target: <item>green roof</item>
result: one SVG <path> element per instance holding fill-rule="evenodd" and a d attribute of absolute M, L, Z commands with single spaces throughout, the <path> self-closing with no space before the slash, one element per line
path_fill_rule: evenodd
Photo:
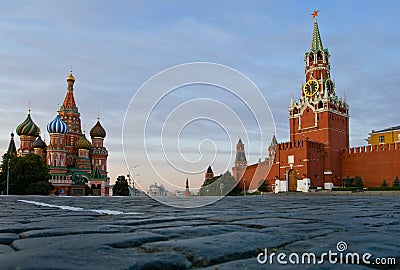
<path fill-rule="evenodd" d="M 312 39 L 311 46 L 310 50 L 314 52 L 315 53 L 320 50 L 323 51 L 325 51 L 324 50 L 320 34 L 317 21 L 318 20 L 314 19 L 314 26 Z"/>

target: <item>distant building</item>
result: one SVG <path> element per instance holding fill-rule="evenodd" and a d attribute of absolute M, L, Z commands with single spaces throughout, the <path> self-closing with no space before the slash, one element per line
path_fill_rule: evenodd
<path fill-rule="evenodd" d="M 188 179 L 187 177 L 186 182 L 186 187 L 184 192 L 184 196 L 190 196 L 189 184 Z"/>
<path fill-rule="evenodd" d="M 175 196 L 182 197 L 180 196 L 184 196 L 184 191 L 180 190 L 175 190 Z"/>
<path fill-rule="evenodd" d="M 392 127 L 380 130 L 372 130 L 367 140 L 369 144 L 374 146 L 375 145 L 391 143 L 400 142 L 400 126 L 395 126 L 393 127 Z"/>
<path fill-rule="evenodd" d="M 211 166 L 209 166 L 205 174 L 205 180 L 208 180 L 213 178 L 214 176 L 213 170 L 212 170 Z"/>
<path fill-rule="evenodd" d="M 151 184 L 148 191 L 148 195 L 153 196 L 167 196 L 168 191 L 167 191 L 163 185 L 157 185 L 156 181 L 152 186 Z"/>

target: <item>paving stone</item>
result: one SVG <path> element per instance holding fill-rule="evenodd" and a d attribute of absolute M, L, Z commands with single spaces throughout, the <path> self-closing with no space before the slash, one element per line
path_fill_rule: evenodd
<path fill-rule="evenodd" d="M 194 266 L 206 266 L 217 263 L 249 257 L 256 256 L 259 250 L 265 247 L 277 247 L 296 240 L 299 237 L 293 236 L 273 236 L 269 234 L 264 234 L 244 231 L 242 232 L 232 232 L 214 236 L 200 237 L 187 239 L 150 243 L 140 246 L 145 252 L 173 251 L 177 251 L 183 254 L 191 261 Z"/>
<path fill-rule="evenodd" d="M 73 235 L 83 234 L 106 233 L 115 233 L 128 232 L 132 230 L 132 228 L 128 226 L 112 226 L 102 225 L 98 226 L 94 226 L 82 227 L 65 227 L 53 229 L 43 229 L 23 232 L 18 235 L 23 239 L 24 238 L 50 237 L 54 236 Z M 1 233 L 0 235 L 0 241 L 1 239 Z"/>
<path fill-rule="evenodd" d="M 15 252 L 15 250 L 8 245 L 6 245 L 0 244 L 0 254 L 8 253 L 13 252 Z"/>
<path fill-rule="evenodd" d="M 0 233 L 0 244 L 10 244 L 15 240 L 19 239 L 20 238 L 17 234 L 11 233 Z"/>
<path fill-rule="evenodd" d="M 361 270 L 372 269 L 368 267 L 361 265 L 343 265 L 345 264 L 337 265 L 329 264 L 328 262 L 321 264 L 317 265 L 311 264 L 303 264 L 299 265 L 293 264 L 287 264 L 283 265 L 276 262 L 272 264 L 261 264 L 257 262 L 257 258 L 251 258 L 249 259 L 232 261 L 207 267 L 200 269 L 207 270 L 242 270 L 265 269 L 291 269 L 295 270 L 300 269 L 333 269 L 356 270 Z"/>
<path fill-rule="evenodd" d="M 197 237 L 216 235 L 220 235 L 229 232 L 239 231 L 243 229 L 242 227 L 235 225 L 203 225 L 199 226 L 188 226 L 174 227 L 155 229 L 153 229 L 150 231 L 167 237 L 171 239 L 181 239 Z M 256 229 L 247 228 L 245 232 L 256 232 Z M 142 231 L 141 229 L 137 232 Z"/>
<path fill-rule="evenodd" d="M 54 250 L 47 250 L 44 252 L 35 249 L 31 250 L 25 250 L 8 254 L 0 254 L 1 269 L 16 269 L 16 265 L 18 265 L 17 269 L 22 270 L 39 270 L 62 269 L 70 269 L 74 270 L 83 269 L 94 269 L 98 270 L 119 269 L 129 269 L 134 270 L 139 269 L 143 270 L 148 269 L 172 270 L 187 269 L 191 266 L 190 262 L 183 256 L 174 252 L 168 253 L 146 254 L 139 254 L 138 252 L 127 249 L 116 249 L 109 247 L 101 247 L 94 249 L 90 248 L 80 249 Z"/>
<path fill-rule="evenodd" d="M 146 232 L 137 233 L 133 232 L 134 233 L 125 233 L 103 234 L 97 233 L 91 234 L 69 235 L 49 237 L 33 238 L 27 238 L 14 241 L 11 245 L 15 250 L 35 249 L 40 248 L 46 250 L 59 249 L 61 250 L 83 248 L 87 248 L 106 245 L 121 248 L 135 247 L 148 242 L 168 240 L 163 236 L 154 233 Z"/>
<path fill-rule="evenodd" d="M 278 252 L 313 252 L 318 253 L 336 249 L 337 242 L 344 241 L 348 244 L 348 250 L 355 252 L 370 252 L 376 257 L 396 257 L 397 265 L 389 269 L 400 269 L 400 243 L 399 239 L 400 223 L 400 197 L 346 196 L 295 194 L 272 194 L 267 196 L 227 197 L 211 205 L 193 209 L 180 209 L 172 208 L 146 197 L 82 197 L 6 196 L 0 197 L 0 242 L 3 234 L 5 245 L 0 243 L 0 269 L 182 269 L 204 267 L 208 269 L 281 269 L 280 265 L 259 265 L 254 257 L 264 248 Z M 23 203 L 18 200 L 30 200 L 53 205 L 79 207 L 88 211 L 72 211 Z M 371 269 L 366 266 L 322 264 L 314 267 L 318 269 Z M 102 214 L 89 211 L 91 209 L 113 210 L 123 213 L 119 215 Z M 287 265 L 282 269 L 298 269 L 298 265 Z M 315 269 L 305 265 L 304 268 Z M 189 200 L 197 200 L 196 196 Z"/>

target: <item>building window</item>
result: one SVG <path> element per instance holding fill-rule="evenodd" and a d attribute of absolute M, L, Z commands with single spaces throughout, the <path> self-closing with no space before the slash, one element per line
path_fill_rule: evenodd
<path fill-rule="evenodd" d="M 397 137 L 397 141 L 400 141 L 400 132 Z"/>
<path fill-rule="evenodd" d="M 382 135 L 380 136 L 379 137 L 379 143 L 384 143 L 385 141 L 385 139 L 383 135 Z"/>

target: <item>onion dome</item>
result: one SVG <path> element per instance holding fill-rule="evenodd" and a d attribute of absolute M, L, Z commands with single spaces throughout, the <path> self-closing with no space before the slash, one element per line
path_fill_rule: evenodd
<path fill-rule="evenodd" d="M 61 119 L 59 115 L 57 115 L 47 126 L 47 131 L 50 133 L 57 133 L 66 134 L 68 131 L 68 127 L 66 123 Z"/>
<path fill-rule="evenodd" d="M 41 139 L 40 135 L 39 135 L 34 142 L 33 146 L 34 148 L 38 148 L 42 149 L 46 148 L 46 143 Z"/>
<path fill-rule="evenodd" d="M 95 137 L 105 138 L 106 136 L 106 132 L 104 128 L 102 126 L 98 120 L 94 127 L 90 130 L 90 135 L 92 138 Z"/>
<path fill-rule="evenodd" d="M 66 79 L 67 81 L 71 81 L 75 82 L 75 78 L 72 74 L 72 69 Z"/>
<path fill-rule="evenodd" d="M 20 136 L 22 135 L 31 136 L 37 137 L 38 136 L 40 132 L 40 128 L 35 124 L 31 118 L 31 117 L 29 112 L 26 118 L 16 129 L 16 133 Z"/>
<path fill-rule="evenodd" d="M 81 138 L 80 138 L 76 141 L 75 145 L 77 149 L 86 149 L 90 150 L 92 146 L 90 142 L 91 141 L 88 141 L 84 133 Z"/>

